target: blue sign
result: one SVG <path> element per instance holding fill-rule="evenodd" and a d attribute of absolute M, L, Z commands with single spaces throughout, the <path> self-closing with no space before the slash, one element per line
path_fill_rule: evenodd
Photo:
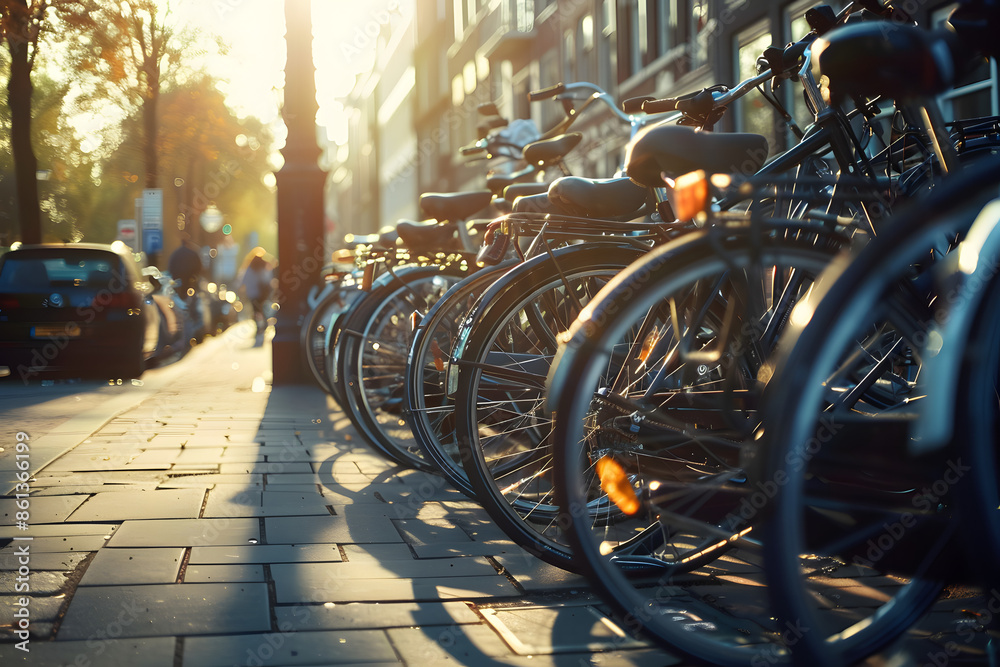
<path fill-rule="evenodd" d="M 142 238 L 143 251 L 148 255 L 161 252 L 163 249 L 163 234 L 161 229 L 152 229 L 144 228 Z"/>

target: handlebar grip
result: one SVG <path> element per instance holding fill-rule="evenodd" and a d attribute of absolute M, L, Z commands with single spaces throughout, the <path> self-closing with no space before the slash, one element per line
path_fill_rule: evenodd
<path fill-rule="evenodd" d="M 559 84 L 528 93 L 528 97 L 529 101 L 538 101 L 551 98 L 565 91 L 565 84 L 559 82 Z"/>
<path fill-rule="evenodd" d="M 471 145 L 460 148 L 461 155 L 466 156 L 470 156 L 475 155 L 484 154 L 488 151 L 484 147 L 475 145 Z"/>
<path fill-rule="evenodd" d="M 649 114 L 661 113 L 678 110 L 678 98 L 666 98 L 664 99 L 654 99 L 643 101 L 641 105 L 641 110 Z"/>
<path fill-rule="evenodd" d="M 643 104 L 648 101 L 654 101 L 656 98 L 652 96 L 640 96 L 638 97 L 628 98 L 621 103 L 621 108 L 625 113 L 632 114 L 643 111 Z"/>
<path fill-rule="evenodd" d="M 711 90 L 705 89 L 691 97 L 678 99 L 676 105 L 677 110 L 694 117 L 702 116 L 706 116 L 712 112 L 715 107 L 714 98 Z"/>

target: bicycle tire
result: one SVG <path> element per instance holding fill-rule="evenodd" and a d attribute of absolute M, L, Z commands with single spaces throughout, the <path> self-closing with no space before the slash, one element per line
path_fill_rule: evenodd
<path fill-rule="evenodd" d="M 747 484 L 739 456 L 755 430 L 754 395 L 766 379 L 768 354 L 774 332 L 770 324 L 783 318 L 829 261 L 839 243 L 791 237 L 711 230 L 692 234 L 658 248 L 622 273 L 574 326 L 550 376 L 554 431 L 556 489 L 569 541 L 582 569 L 625 628 L 647 635 L 669 650 L 708 665 L 748 665 L 768 656 L 771 629 L 767 611 L 750 602 L 762 581 L 755 546 L 737 509 Z M 607 457 L 619 464 L 639 505 L 631 507 L 608 491 L 615 486 L 595 475 L 596 464 Z M 739 309 L 739 304 L 760 301 L 765 310 Z M 637 429 L 617 428 L 615 421 L 622 417 Z M 682 355 L 684 340 L 694 344 Z"/>
<path fill-rule="evenodd" d="M 786 351 L 767 397 L 764 434 L 752 465 L 756 480 L 782 480 L 767 505 L 765 552 L 772 604 L 778 616 L 822 630 L 800 637 L 793 654 L 795 662 L 833 665 L 865 658 L 900 636 L 934 600 L 941 587 L 948 554 L 954 553 L 949 526 L 937 523 L 950 512 L 953 502 L 946 498 L 930 512 L 911 512 L 921 497 L 912 490 L 902 495 L 915 479 L 934 479 L 945 462 L 940 458 L 910 459 L 905 467 L 891 457 L 888 466 L 865 470 L 867 486 L 895 484 L 894 506 L 887 507 L 885 488 L 865 497 L 867 514 L 853 517 L 850 529 L 838 524 L 842 553 L 859 542 L 866 528 L 879 547 L 877 559 L 855 559 L 856 566 L 904 572 L 905 585 L 874 612 L 869 626 L 852 635 L 828 626 L 832 617 L 817 608 L 815 591 L 807 588 L 799 575 L 800 554 L 817 551 L 815 538 L 802 523 L 822 503 L 823 507 L 844 508 L 855 492 L 827 483 L 820 489 L 816 483 L 845 439 L 830 435 L 821 443 L 816 425 L 824 405 L 830 405 L 830 380 L 848 377 L 839 371 L 858 357 L 848 351 L 859 349 L 859 334 L 871 331 L 873 322 L 887 325 L 883 329 L 900 340 L 900 351 L 882 359 L 881 376 L 889 372 L 888 363 L 908 355 L 919 361 L 921 332 L 933 323 L 935 307 L 926 295 L 922 301 L 905 292 L 913 286 L 915 265 L 926 263 L 936 240 L 959 236 L 982 206 L 985 186 L 994 186 L 1000 173 L 1000 162 L 967 168 L 967 178 L 954 176 L 899 212 L 874 241 L 849 262 L 842 261 L 831 267 L 800 325 L 787 331 Z M 883 424 L 874 420 L 882 411 L 876 403 L 871 410 L 854 410 L 852 420 L 839 423 L 853 428 L 854 422 L 893 429 L 908 428 L 909 415 L 889 413 Z M 839 394 L 864 403 L 872 381 L 869 376 L 859 391 L 840 390 Z M 880 447 L 899 446 L 906 441 L 891 429 Z M 833 412 L 826 418 L 836 425 L 844 412 Z M 907 529 L 898 537 L 897 521 Z M 813 481 L 807 486 L 805 476 L 811 472 Z"/>
<path fill-rule="evenodd" d="M 345 410 L 356 428 L 389 458 L 402 466 L 437 473 L 437 468 L 423 455 L 414 438 L 404 411 L 403 397 L 406 362 L 413 334 L 411 315 L 422 317 L 433 303 L 469 270 L 466 264 L 401 267 L 394 270 L 393 279 L 371 293 L 363 306 L 353 311 L 341 328 L 340 376 L 344 378 L 346 393 Z"/>
<path fill-rule="evenodd" d="M 501 275 L 517 263 L 512 260 L 496 266 L 482 269 L 453 286 L 428 312 L 417 327 L 407 360 L 405 397 L 414 438 L 425 455 L 453 486 L 474 500 L 475 495 L 461 462 L 454 424 L 454 402 L 447 392 L 446 379 L 452 352 L 460 325 L 483 292 Z"/>
<path fill-rule="evenodd" d="M 649 249 L 619 242 L 569 246 L 535 258 L 515 268 L 489 288 L 463 326 L 452 367 L 458 370 L 455 412 L 462 463 L 476 496 L 495 522 L 515 542 L 544 561 L 570 572 L 578 568 L 567 543 L 562 538 L 546 463 L 551 454 L 546 441 L 549 421 L 540 412 L 547 368 L 556 351 L 556 337 L 572 323 L 581 307 L 619 272 Z M 510 431 L 499 431 L 507 419 L 518 423 Z"/>

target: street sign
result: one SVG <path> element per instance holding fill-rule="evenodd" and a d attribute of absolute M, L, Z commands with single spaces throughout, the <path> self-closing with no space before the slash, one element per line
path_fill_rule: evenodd
<path fill-rule="evenodd" d="M 147 255 L 161 252 L 163 248 L 163 190 L 159 188 L 143 189 L 142 202 L 142 246 Z"/>
<path fill-rule="evenodd" d="M 117 224 L 117 239 L 123 242 L 134 250 L 136 250 L 137 242 L 137 224 L 136 220 L 119 220 Z"/>

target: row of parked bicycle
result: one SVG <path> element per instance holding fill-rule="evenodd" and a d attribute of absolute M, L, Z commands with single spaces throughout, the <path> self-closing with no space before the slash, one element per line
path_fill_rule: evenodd
<path fill-rule="evenodd" d="M 485 192 L 422 195 L 421 206 L 436 223 L 403 223 L 355 251 L 356 268 L 330 274 L 302 336 L 314 377 L 339 403 L 373 446 L 398 464 L 436 473 L 482 504 L 515 542 L 551 564 L 588 576 L 627 630 L 646 633 L 673 652 L 709 664 L 851 664 L 887 647 L 918 620 L 950 582 L 995 589 L 1000 551 L 997 443 L 1000 353 L 1000 118 L 943 121 L 936 101 L 971 59 L 995 55 L 998 9 L 987 1 L 960 4 L 947 31 L 928 32 L 878 2 L 858 1 L 838 13 L 820 6 L 807 14 L 812 31 L 802 41 L 763 53 L 755 76 L 731 88 L 719 85 L 683 98 L 627 100 L 621 109 L 592 83 L 565 84 L 531 94 L 533 100 L 557 99 L 568 112 L 564 121 L 542 136 L 484 106 L 483 139 L 463 153 L 521 158 L 522 170 L 490 174 Z M 769 159 L 766 139 L 753 134 L 710 132 L 732 102 L 755 90 L 780 107 L 777 84 L 800 86 L 814 118 L 791 149 Z M 605 104 L 632 133 L 621 178 L 546 178 L 581 140 L 570 128 L 591 105 Z M 988 636 L 989 619 L 977 618 L 969 641 Z M 502 214 L 487 221 L 473 218 L 489 205 Z"/>

